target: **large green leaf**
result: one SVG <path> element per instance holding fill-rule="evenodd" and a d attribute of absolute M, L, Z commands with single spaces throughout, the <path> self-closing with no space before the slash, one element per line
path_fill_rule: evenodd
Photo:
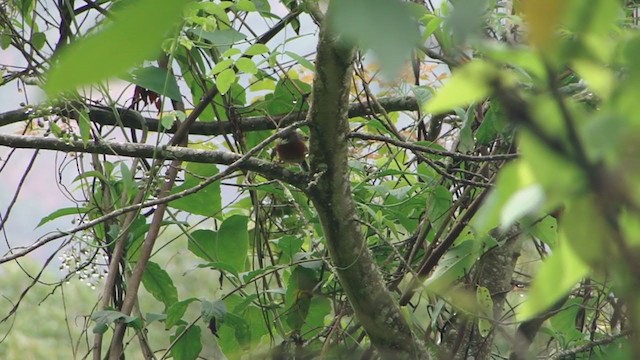
<path fill-rule="evenodd" d="M 199 300 L 195 298 L 190 298 L 185 300 L 177 302 L 170 306 L 166 311 L 165 328 L 169 329 L 175 325 L 183 322 L 182 318 L 188 307 L 190 303 Z"/>
<path fill-rule="evenodd" d="M 430 101 L 426 103 L 425 111 L 429 113 L 443 113 L 454 109 L 460 107 L 466 106 L 483 99 L 490 95 L 491 89 L 490 84 L 498 77 L 499 71 L 495 66 L 487 62 L 480 60 L 475 60 L 454 71 L 452 76 Z"/>
<path fill-rule="evenodd" d="M 148 67 L 140 68 L 133 71 L 129 74 L 123 76 L 124 79 L 146 89 L 151 90 L 159 94 L 164 95 L 174 100 L 179 101 L 181 100 L 181 95 L 175 77 L 170 74 L 167 70 L 159 67 L 150 66 Z"/>
<path fill-rule="evenodd" d="M 221 202 L 220 185 L 217 181 L 208 185 L 196 193 L 174 201 L 170 202 L 169 206 L 195 214 L 206 216 L 215 216 L 221 210 Z M 187 163 L 185 167 L 186 169 L 184 182 L 180 185 L 173 188 L 172 193 L 176 193 L 185 190 L 189 189 L 197 185 L 204 179 L 215 175 L 219 172 L 217 167 L 213 164 Z"/>
<path fill-rule="evenodd" d="M 526 320 L 549 308 L 569 292 L 577 282 L 589 274 L 589 268 L 566 242 L 561 235 L 560 244 L 556 248 L 553 253 L 541 266 L 534 280 L 529 292 L 528 297 L 518 312 L 518 320 Z"/>
<path fill-rule="evenodd" d="M 212 261 L 212 266 L 217 268 L 230 266 L 235 275 L 244 270 L 249 245 L 248 228 L 247 230 L 248 219 L 246 216 L 238 215 L 233 215 L 223 221 L 218 231 L 204 230 L 198 230 L 193 232 L 189 241 L 188 248 L 197 256 L 208 261 Z M 222 266 L 213 266 L 217 263 Z"/>
<path fill-rule="evenodd" d="M 470 271 L 471 267 L 475 261 L 476 257 L 475 245 L 473 240 L 469 240 L 463 242 L 459 245 L 449 249 L 439 262 L 435 271 L 425 280 L 424 285 L 426 291 L 438 294 L 444 294 L 451 289 L 452 284 L 462 278 Z"/>
<path fill-rule="evenodd" d="M 156 263 L 149 261 L 143 275 L 142 282 L 146 290 L 153 295 L 153 297 L 164 304 L 167 308 L 169 307 L 178 301 L 178 293 L 169 274 Z"/>
<path fill-rule="evenodd" d="M 79 207 L 69 207 L 67 208 L 61 208 L 46 216 L 42 218 L 36 227 L 39 227 L 47 223 L 60 217 L 71 215 L 79 215 L 86 212 L 89 208 Z"/>
<path fill-rule="evenodd" d="M 138 0 L 127 2 L 119 11 L 112 13 L 113 21 L 107 20 L 100 31 L 78 40 L 64 49 L 57 60 L 53 64 L 47 78 L 45 88 L 49 94 L 53 94 L 74 89 L 78 86 L 87 85 L 101 81 L 113 76 L 121 75 L 131 68 L 146 59 L 155 57 L 159 53 L 162 41 L 166 38 L 170 31 L 179 20 L 186 0 Z"/>
<path fill-rule="evenodd" d="M 184 326 L 178 328 L 175 333 L 171 337 L 171 341 L 176 341 L 175 345 L 171 349 L 171 354 L 174 360 L 196 360 L 202 350 L 201 333 L 200 326 L 194 325 L 187 328 Z"/>
<path fill-rule="evenodd" d="M 330 20 L 335 29 L 346 38 L 367 48 L 373 50 L 374 54 L 384 68 L 391 72 L 396 72 L 409 56 L 412 50 L 420 40 L 417 23 L 412 17 L 412 13 L 406 3 L 398 0 L 352 0 L 350 1 L 333 1 L 334 12 Z"/>
<path fill-rule="evenodd" d="M 234 215 L 224 220 L 218 232 L 217 244 L 216 249 L 219 260 L 231 265 L 240 272 L 244 270 L 249 246 L 249 239 L 247 226 L 248 224 L 248 217 L 239 215 Z"/>

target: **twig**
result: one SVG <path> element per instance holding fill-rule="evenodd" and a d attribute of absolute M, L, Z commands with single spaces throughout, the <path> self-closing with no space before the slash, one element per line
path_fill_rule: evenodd
<path fill-rule="evenodd" d="M 582 352 L 588 351 L 595 347 L 609 344 L 615 341 L 620 338 L 628 336 L 632 334 L 631 330 L 621 332 L 621 333 L 597 340 L 592 341 L 586 344 L 570 349 L 558 352 L 547 359 L 555 360 L 567 358 L 571 358 L 575 355 Z"/>

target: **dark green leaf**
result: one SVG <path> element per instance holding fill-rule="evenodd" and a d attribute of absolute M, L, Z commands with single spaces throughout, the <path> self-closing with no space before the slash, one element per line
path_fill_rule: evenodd
<path fill-rule="evenodd" d="M 288 235 L 278 239 L 272 240 L 277 246 L 283 253 L 282 255 L 289 261 L 291 261 L 296 253 L 299 252 L 301 247 L 304 242 L 304 238 Z"/>
<path fill-rule="evenodd" d="M 44 33 L 40 32 L 37 32 L 32 35 L 31 43 L 36 50 L 41 50 L 43 47 L 46 41 L 46 37 Z"/>
<path fill-rule="evenodd" d="M 479 332 L 482 337 L 487 337 L 492 329 L 493 327 L 492 318 L 493 320 L 493 301 L 491 295 L 489 291 L 486 287 L 478 286 L 476 290 L 476 301 L 477 301 L 479 310 L 478 327 Z"/>
<path fill-rule="evenodd" d="M 170 74 L 167 70 L 159 67 L 149 66 L 150 67 L 139 68 L 122 77 L 122 78 L 143 88 L 168 97 L 177 101 L 181 101 L 182 99 L 175 77 Z"/>
<path fill-rule="evenodd" d="M 169 307 L 178 301 L 178 295 L 177 290 L 167 272 L 156 263 L 150 261 L 145 269 L 142 280 L 142 282 L 146 290 L 157 300 L 163 303 L 167 308 Z"/>
<path fill-rule="evenodd" d="M 210 268 L 218 270 L 228 275 L 232 275 L 236 278 L 240 278 L 237 270 L 231 265 L 227 263 L 221 262 L 208 262 L 210 263 L 199 264 L 198 267 L 201 268 Z"/>
<path fill-rule="evenodd" d="M 173 304 L 167 309 L 166 314 L 165 328 L 168 329 L 178 324 L 183 322 L 182 318 L 190 303 L 199 300 L 195 298 L 190 298 L 185 300 L 177 302 Z"/>
<path fill-rule="evenodd" d="M 222 29 L 209 32 L 201 29 L 200 29 L 190 31 L 197 37 L 201 37 L 211 42 L 215 46 L 220 46 L 220 47 L 233 45 L 234 44 L 245 39 L 246 35 L 233 29 Z"/>
<path fill-rule="evenodd" d="M 251 328 L 245 319 L 235 314 L 229 313 L 225 319 L 225 325 L 229 326 L 233 328 L 235 337 L 238 342 L 243 348 L 250 343 L 251 339 Z"/>
<path fill-rule="evenodd" d="M 239 272 L 244 270 L 249 246 L 249 240 L 247 227 L 248 219 L 246 216 L 234 215 L 223 221 L 218 232 L 218 236 L 216 246 L 216 252 L 219 260 L 232 265 Z"/>
<path fill-rule="evenodd" d="M 217 240 L 217 232 L 209 230 L 200 229 L 193 232 L 190 237 L 188 241 L 188 249 L 195 255 L 207 261 L 215 261 L 218 257 L 216 256 L 215 247 Z"/>
<path fill-rule="evenodd" d="M 194 360 L 198 358 L 198 356 L 202 350 L 201 335 L 201 330 L 199 326 L 195 325 L 188 328 L 183 326 L 178 328 L 175 333 L 171 337 L 172 342 L 179 338 L 171 349 L 171 354 L 174 360 Z"/>
<path fill-rule="evenodd" d="M 42 218 L 36 227 L 36 228 L 41 226 L 47 223 L 60 217 L 71 215 L 78 215 L 86 213 L 89 209 L 81 207 L 70 207 L 68 208 L 63 208 L 59 209 L 48 215 Z"/>

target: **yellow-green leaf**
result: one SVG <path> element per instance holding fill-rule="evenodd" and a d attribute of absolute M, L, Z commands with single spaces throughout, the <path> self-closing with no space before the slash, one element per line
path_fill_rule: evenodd
<path fill-rule="evenodd" d="M 552 254 L 540 267 L 538 274 L 534 280 L 527 299 L 518 314 L 518 320 L 523 321 L 530 318 L 547 309 L 569 292 L 577 282 L 589 274 L 589 268 L 566 242 L 561 233 L 560 235 L 560 243 Z"/>
<path fill-rule="evenodd" d="M 454 72 L 450 79 L 436 94 L 431 100 L 426 103 L 425 111 L 431 113 L 442 113 L 458 107 L 466 106 L 481 100 L 489 95 L 491 90 L 490 84 L 498 75 L 498 70 L 492 64 L 479 60 L 475 60 Z"/>

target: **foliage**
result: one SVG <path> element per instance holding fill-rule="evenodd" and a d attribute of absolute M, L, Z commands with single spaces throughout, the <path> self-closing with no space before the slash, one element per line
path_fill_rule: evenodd
<path fill-rule="evenodd" d="M 497 356 L 524 359 L 533 354 L 549 357 L 635 358 L 640 355 L 640 283 L 640 212 L 637 101 L 640 47 L 635 1 L 453 1 L 430 5 L 389 0 L 330 1 L 329 11 L 313 0 L 163 1 L 97 1 L 82 5 L 63 0 L 50 12 L 45 1 L 14 0 L 0 6 L 0 45 L 19 60 L 4 64 L 1 88 L 45 89 L 49 100 L 19 106 L 17 99 L 0 117 L 0 125 L 23 122 L 22 136 L 0 134 L 0 145 L 73 152 L 74 175 L 59 178 L 72 200 L 42 219 L 33 219 L 31 226 L 51 230 L 73 215 L 73 229 L 45 234 L 31 247 L 10 249 L 0 261 L 6 265 L 52 241 L 59 241 L 40 270 L 24 277 L 25 284 L 7 284 L 4 325 L 6 357 L 23 341 L 24 321 L 31 322 L 38 297 L 49 314 L 46 323 L 69 327 L 68 335 L 45 326 L 32 330 L 59 356 L 115 353 L 124 344 L 127 356 L 190 359 L 251 354 L 275 358 L 389 355 L 373 334 L 387 331 L 391 338 L 406 323 L 414 339 L 425 339 L 429 353 L 424 357 L 457 358 Z M 347 142 L 348 193 L 338 194 L 355 202 L 355 216 L 328 220 L 320 211 L 313 188 L 330 175 L 334 183 L 342 179 L 323 163 L 315 107 L 325 91 L 334 94 L 348 89 L 351 103 L 335 104 L 336 116 L 349 116 L 349 129 L 336 129 L 339 141 Z M 310 173 L 296 165 L 278 163 L 269 147 L 290 124 L 310 134 Z M 99 290 L 61 305 L 42 291 L 42 278 L 58 254 L 66 278 L 49 282 L 53 294 L 74 292 L 78 278 Z M 353 64 L 328 60 L 307 49 L 319 30 L 336 40 L 335 55 L 354 46 L 360 51 Z M 368 319 L 355 307 L 354 293 L 361 297 L 392 296 L 395 308 Z M 354 259 L 335 251 L 329 239 L 345 227 L 364 239 Z M 370 254 L 375 265 L 355 285 L 338 264 L 361 261 Z M 314 75 L 335 70 L 354 71 L 351 83 L 312 83 Z M 1 176 L 7 176 L 13 153 L 2 153 Z M 10 223 L 11 201 L 1 219 L 1 227 Z M 320 41 L 318 53 L 334 45 Z M 390 329 L 375 329 L 381 318 Z M 86 320 L 70 322 L 72 315 Z"/>

